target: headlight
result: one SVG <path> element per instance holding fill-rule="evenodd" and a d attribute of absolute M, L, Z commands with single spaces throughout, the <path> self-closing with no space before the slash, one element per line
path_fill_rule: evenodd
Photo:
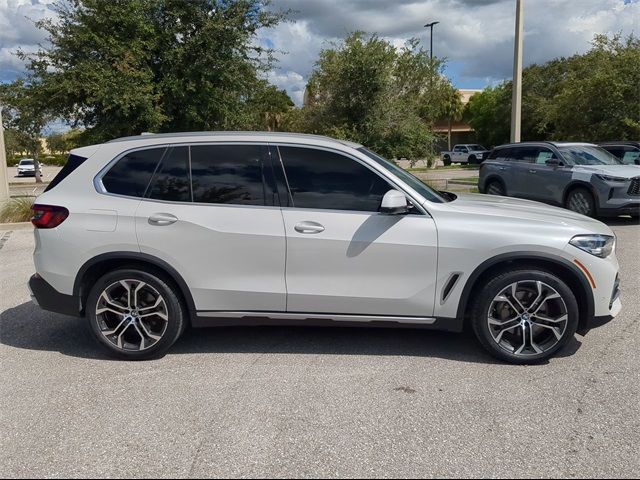
<path fill-rule="evenodd" d="M 629 180 L 627 178 L 611 176 L 607 175 L 597 174 L 599 175 L 595 175 L 600 179 L 604 181 L 613 182 L 625 182 Z"/>
<path fill-rule="evenodd" d="M 573 237 L 569 243 L 574 246 L 595 256 L 602 258 L 608 257 L 613 251 L 615 244 L 615 237 L 606 235 L 599 235 L 595 234 L 593 235 L 580 235 Z"/>

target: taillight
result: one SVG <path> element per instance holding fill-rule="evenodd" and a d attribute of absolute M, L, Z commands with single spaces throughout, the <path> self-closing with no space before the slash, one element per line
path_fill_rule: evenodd
<path fill-rule="evenodd" d="M 69 215 L 68 209 L 64 207 L 58 206 L 35 204 L 32 207 L 34 214 L 31 220 L 32 224 L 37 228 L 49 229 L 59 226 Z"/>

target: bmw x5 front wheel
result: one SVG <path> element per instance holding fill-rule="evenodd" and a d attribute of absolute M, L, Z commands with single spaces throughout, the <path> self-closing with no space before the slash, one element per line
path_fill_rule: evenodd
<path fill-rule="evenodd" d="M 561 349 L 574 335 L 577 329 L 579 312 L 576 298 L 572 291 L 562 280 L 552 273 L 540 270 L 527 269 L 504 272 L 488 282 L 479 293 L 474 304 L 472 316 L 473 329 L 480 343 L 495 357 L 514 363 L 522 364 L 539 362 L 548 359 Z"/>

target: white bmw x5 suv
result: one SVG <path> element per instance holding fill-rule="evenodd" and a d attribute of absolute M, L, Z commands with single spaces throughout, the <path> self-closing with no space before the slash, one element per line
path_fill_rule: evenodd
<path fill-rule="evenodd" d="M 44 309 L 86 318 L 97 340 L 112 353 L 126 359 L 145 359 L 164 355 L 188 325 L 307 324 L 406 326 L 458 331 L 469 325 L 481 343 L 493 356 L 515 363 L 538 362 L 555 354 L 578 331 L 582 333 L 614 317 L 620 311 L 615 236 L 605 224 L 569 211 L 526 200 L 480 195 L 455 195 L 434 191 L 405 171 L 360 145 L 324 137 L 278 133 L 218 133 L 146 134 L 73 150 L 66 166 L 34 204 L 36 274 L 29 281 L 33 299 Z"/>

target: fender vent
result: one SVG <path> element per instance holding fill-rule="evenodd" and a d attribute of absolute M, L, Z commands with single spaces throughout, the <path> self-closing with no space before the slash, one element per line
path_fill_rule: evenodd
<path fill-rule="evenodd" d="M 456 273 L 452 273 L 445 285 L 442 292 L 441 303 L 445 303 L 448 297 L 459 279 L 461 274 L 457 272 Z"/>

